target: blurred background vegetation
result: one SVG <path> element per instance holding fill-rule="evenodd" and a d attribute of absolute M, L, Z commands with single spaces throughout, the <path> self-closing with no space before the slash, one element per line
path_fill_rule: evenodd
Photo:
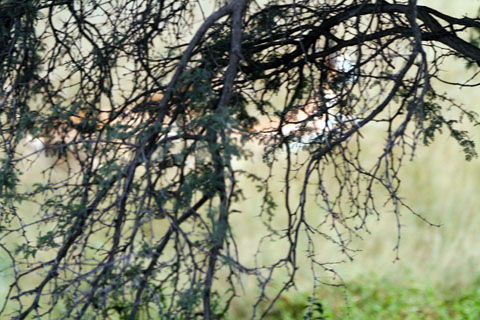
<path fill-rule="evenodd" d="M 334 266 L 344 280 L 346 288 L 325 286 L 318 288 L 315 302 L 308 307 L 312 294 L 302 289 L 302 284 L 311 280 L 311 274 L 307 272 L 296 288 L 275 307 L 269 319 L 300 319 L 309 312 L 319 319 L 480 319 L 480 195 L 480 158 L 466 162 L 460 147 L 445 132 L 428 147 L 420 146 L 415 157 L 403 169 L 403 180 L 401 194 L 409 205 L 439 227 L 433 227 L 406 211 L 403 216 L 401 242 L 398 261 L 394 249 L 397 239 L 397 227 L 394 215 L 387 212 L 377 221 L 370 220 L 370 234 L 364 234 L 364 238 L 355 245 L 360 250 L 354 254 L 354 260 Z M 239 239 L 238 244 L 245 259 L 254 259 L 257 238 L 263 226 L 249 224 L 249 217 L 257 216 L 259 212 L 255 189 L 245 193 L 244 214 L 233 217 L 232 224 Z M 472 17 L 477 15 L 480 1 L 423 0 L 419 4 L 426 4 L 457 17 L 467 15 Z M 479 112 L 480 91 L 476 89 L 458 89 L 438 84 L 439 92 L 446 91 L 458 102 Z M 452 59 L 444 68 L 444 79 L 451 81 L 462 81 L 468 72 L 461 61 Z M 8 259 L 0 259 L 0 302 L 2 300 L 9 283 Z M 243 319 L 242 306 L 256 299 L 253 295 L 250 300 L 248 287 L 256 284 L 246 282 L 244 296 L 230 315 L 230 319 Z M 338 248 L 326 243 L 322 253 L 330 261 L 342 261 L 346 258 L 338 252 Z M 41 165 L 28 169 L 28 177 L 23 177 L 30 183 L 40 178 Z M 263 157 L 260 153 L 244 163 L 245 168 L 255 168 Z M 475 142 L 480 146 L 480 127 L 470 127 L 470 131 Z M 382 128 L 371 127 L 362 133 L 368 139 Z M 274 245 L 263 253 L 262 258 L 267 259 L 265 252 L 273 256 L 277 253 Z M 375 148 L 376 141 L 372 138 L 371 149 Z M 329 282 L 331 278 L 326 277 L 324 281 Z M 47 158 L 40 160 L 48 162 Z"/>
<path fill-rule="evenodd" d="M 310 311 L 319 319 L 480 319 L 480 158 L 466 161 L 461 147 L 444 131 L 429 147 L 420 145 L 415 156 L 402 170 L 402 184 L 400 193 L 412 209 L 426 217 L 432 223 L 441 227 L 431 226 L 403 209 L 401 242 L 398 261 L 394 250 L 397 239 L 397 228 L 395 216 L 386 211 L 378 221 L 370 220 L 370 234 L 364 234 L 364 238 L 356 246 L 360 251 L 354 254 L 354 261 L 334 266 L 345 282 L 346 288 L 325 286 L 318 289 L 316 300 L 322 312 L 306 307 L 312 296 L 310 292 L 302 291 L 301 285 L 290 293 L 290 299 L 282 299 L 269 319 L 301 319 Z M 478 16 L 480 1 L 423 0 L 418 2 L 457 17 L 467 16 L 472 17 Z M 449 96 L 470 109 L 479 112 L 480 90 L 466 88 L 460 89 L 435 82 L 438 92 L 448 92 Z M 465 80 L 474 70 L 467 70 L 463 62 L 451 58 L 443 67 L 445 80 L 453 82 Z M 237 217 L 239 227 L 236 232 L 244 235 L 238 245 L 243 248 L 252 247 L 257 226 L 247 225 L 246 216 Z M 323 255 L 333 262 L 338 255 L 338 261 L 345 259 L 335 247 L 326 244 Z M 480 128 L 464 123 L 469 131 L 478 148 L 480 144 Z M 362 132 L 365 139 L 377 136 L 374 131 L 382 129 L 371 127 Z M 252 216 L 258 214 L 253 191 L 249 208 Z M 375 149 L 378 140 L 371 138 L 370 146 L 365 143 L 364 150 Z M 242 307 L 238 306 L 231 319 L 242 318 Z M 255 167 L 262 157 L 245 165 Z M 306 271 L 304 283 L 308 283 L 311 274 Z"/>

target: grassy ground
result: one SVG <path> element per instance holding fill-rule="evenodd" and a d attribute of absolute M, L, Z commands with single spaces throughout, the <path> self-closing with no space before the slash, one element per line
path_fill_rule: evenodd
<path fill-rule="evenodd" d="M 366 234 L 363 240 L 356 244 L 362 251 L 356 254 L 353 262 L 335 266 L 345 281 L 348 291 L 327 287 L 319 287 L 317 297 L 324 310 L 323 317 L 317 312 L 312 319 L 350 319 L 354 320 L 389 319 L 480 319 L 480 251 L 478 245 L 478 229 L 480 225 L 480 198 L 478 194 L 480 178 L 480 159 L 467 162 L 463 159 L 460 148 L 446 135 L 442 135 L 431 147 L 421 147 L 415 159 L 404 167 L 401 195 L 411 207 L 440 227 L 432 227 L 406 211 L 402 212 L 402 238 L 399 261 L 395 261 L 396 224 L 394 216 L 386 211 L 379 221 L 370 221 L 371 234 Z M 296 292 L 291 292 L 279 302 L 267 319 L 303 319 L 307 311 L 306 307 L 310 298 L 311 273 L 301 273 Z M 236 217 L 237 232 L 244 235 L 239 241 L 240 252 L 246 262 L 253 257 L 257 232 L 262 227 L 250 224 L 257 213 L 254 200 L 249 216 Z M 249 291 L 244 294 L 228 319 L 249 319 L 248 311 L 256 297 Z M 339 251 L 326 245 L 321 250 L 322 257 L 336 256 Z M 274 258 L 283 250 L 265 250 L 268 256 L 262 259 Z M 480 131 L 478 126 L 471 131 L 476 141 L 480 141 Z"/>
<path fill-rule="evenodd" d="M 417 319 L 427 320 L 454 319 L 469 320 L 480 319 L 480 276 L 467 287 L 456 287 L 440 290 L 436 287 L 426 287 L 418 286 L 418 281 L 414 279 L 404 283 L 371 275 L 365 277 L 361 277 L 347 284 L 347 289 L 335 288 L 324 288 L 318 292 L 316 303 L 308 307 L 310 299 L 308 295 L 297 294 L 294 298 L 281 300 L 278 305 L 271 313 L 267 319 L 293 320 L 300 319 L 333 320 L 348 319 L 361 320 L 384 319 L 394 320 Z"/>

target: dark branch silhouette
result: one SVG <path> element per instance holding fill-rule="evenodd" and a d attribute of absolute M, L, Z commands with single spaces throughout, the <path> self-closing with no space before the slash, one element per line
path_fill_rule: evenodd
<path fill-rule="evenodd" d="M 277 300 L 296 284 L 297 273 L 310 269 L 314 286 L 325 282 L 325 274 L 339 276 L 331 264 L 318 258 L 320 242 L 335 243 L 347 261 L 355 257 L 352 241 L 368 230 L 368 220 L 390 210 L 398 217 L 397 250 L 401 239 L 401 207 L 429 223 L 409 207 L 399 195 L 401 182 L 399 172 L 405 158 L 414 155 L 419 142 L 429 145 L 440 131 L 447 130 L 462 147 L 468 160 L 476 156 L 474 144 L 460 122 L 463 118 L 478 125 L 477 114 L 435 90 L 441 80 L 441 65 L 454 56 L 461 67 L 480 65 L 480 49 L 475 45 L 480 19 L 457 18 L 411 1 L 268 1 L 264 4 L 246 0 L 216 1 L 213 8 L 205 1 L 170 0 L 150 1 L 50 1 L 10 0 L 0 2 L 0 246 L 2 257 L 11 260 L 11 280 L 1 318 L 23 319 L 48 317 L 62 319 L 219 319 L 226 316 L 232 303 L 241 295 L 243 277 L 255 280 L 258 288 L 250 319 L 265 318 Z M 245 215 L 245 224 L 264 227 L 254 260 L 241 259 L 241 253 L 251 249 L 237 246 L 238 226 L 234 221 L 237 213 Z M 365 161 L 363 137 L 369 135 L 371 125 L 382 129 L 375 161 Z M 242 206 L 253 189 L 261 197 L 254 220 Z M 280 258 L 272 262 L 260 258 L 271 241 L 277 244 Z M 478 86 L 477 74 L 454 86 Z M 254 171 L 246 169 L 243 159 L 259 160 Z M 445 101 L 461 114 L 457 120 L 445 109 Z M 29 173 L 32 168 L 40 172 L 41 179 Z M 262 152 L 262 162 L 254 153 Z"/>

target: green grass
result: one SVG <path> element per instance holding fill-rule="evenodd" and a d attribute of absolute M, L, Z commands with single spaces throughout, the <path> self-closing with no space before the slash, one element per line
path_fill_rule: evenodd
<path fill-rule="evenodd" d="M 308 312 L 309 298 L 307 294 L 295 294 L 288 298 L 281 299 L 266 319 L 294 320 L 299 319 L 334 320 L 347 319 L 358 320 L 387 319 L 392 320 L 443 319 L 447 320 L 454 319 L 469 320 L 480 319 L 480 277 L 464 288 L 446 288 L 441 289 L 430 287 L 417 287 L 417 281 L 412 280 L 406 283 L 401 284 L 390 279 L 380 278 L 373 276 L 360 278 L 347 284 L 347 289 L 328 287 L 322 288 L 317 294 L 316 303 L 313 307 L 310 318 L 306 317 Z M 232 316 L 232 319 L 243 319 L 243 315 Z"/>

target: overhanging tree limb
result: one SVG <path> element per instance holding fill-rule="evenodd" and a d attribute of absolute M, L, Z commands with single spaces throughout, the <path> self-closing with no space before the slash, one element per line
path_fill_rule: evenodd
<path fill-rule="evenodd" d="M 474 141 L 439 101 L 447 101 L 468 119 L 477 124 L 475 113 L 436 92 L 435 79 L 439 78 L 441 64 L 452 55 L 480 63 L 480 48 L 462 38 L 461 32 L 480 28 L 479 19 L 456 18 L 411 1 L 309 1 L 260 4 L 244 0 L 233 0 L 209 9 L 200 2 L 169 0 L 120 3 L 108 0 L 97 2 L 18 2 L 20 14 L 4 21 L 0 47 L 6 72 L 2 76 L 0 130 L 0 173 L 1 247 L 13 257 L 16 269 L 4 313 L 13 318 L 52 316 L 62 307 L 63 318 L 197 318 L 212 319 L 224 317 L 241 286 L 240 276 L 253 277 L 258 285 L 251 318 L 264 318 L 295 283 L 305 264 L 310 264 L 313 287 L 324 282 L 325 274 L 336 272 L 320 257 L 316 244 L 326 240 L 336 245 L 348 260 L 353 258 L 352 240 L 366 230 L 368 217 L 392 210 L 400 220 L 401 201 L 399 172 L 404 157 L 415 152 L 419 140 L 429 144 L 442 129 L 447 129 L 469 157 L 475 157 Z M 236 242 L 240 229 L 231 216 L 243 213 L 248 232 L 264 225 L 256 259 L 246 260 Z M 48 164 L 42 180 L 23 189 L 19 177 L 24 163 L 38 164 L 38 155 Z M 364 136 L 372 123 L 381 128 L 375 162 L 364 161 Z M 262 258 L 269 240 L 285 250 L 275 262 Z M 243 162 L 261 149 L 262 156 L 252 170 Z M 23 154 L 18 146 L 39 142 L 42 148 Z M 249 209 L 242 207 L 253 193 L 262 201 Z M 18 208 L 27 201 L 38 216 L 28 215 Z M 206 18 L 194 24 L 201 11 Z"/>

